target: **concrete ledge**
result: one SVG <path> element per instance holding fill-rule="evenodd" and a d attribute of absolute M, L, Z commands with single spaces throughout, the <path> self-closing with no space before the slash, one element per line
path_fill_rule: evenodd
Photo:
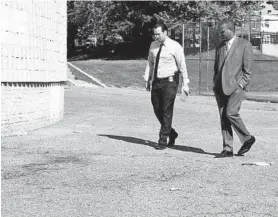
<path fill-rule="evenodd" d="M 246 100 L 250 100 L 254 101 L 263 102 L 278 103 L 278 92 L 246 92 L 245 98 Z M 215 95 L 211 92 L 203 92 L 199 95 L 209 96 L 213 96 Z"/>
<path fill-rule="evenodd" d="M 245 97 L 247 100 L 251 100 L 256 101 L 263 102 L 278 103 L 278 93 L 272 92 L 247 92 Z"/>
<path fill-rule="evenodd" d="M 1 113 L 1 136 L 25 135 L 30 131 L 55 123 L 63 118 L 64 110 L 64 84 L 59 82 L 51 83 L 23 83 L 25 82 L 17 83 L 16 82 L 10 83 L 6 82 L 1 84 L 1 98 L 2 96 L 1 105 L 2 108 Z"/>

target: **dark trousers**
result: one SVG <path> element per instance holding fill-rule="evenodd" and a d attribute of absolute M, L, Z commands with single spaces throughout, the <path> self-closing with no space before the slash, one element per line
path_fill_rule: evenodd
<path fill-rule="evenodd" d="M 154 112 L 157 118 L 161 125 L 158 143 L 164 145 L 168 144 L 167 143 L 167 138 L 169 137 L 170 133 L 175 133 L 175 131 L 172 127 L 172 123 L 174 104 L 177 92 L 178 82 L 176 78 L 175 80 L 171 82 L 167 80 L 159 81 L 154 81 L 152 85 L 151 98 L 151 100 L 153 107 Z"/>
<path fill-rule="evenodd" d="M 223 140 L 223 149 L 228 151 L 232 151 L 233 149 L 233 134 L 232 127 L 237 134 L 241 142 L 242 143 L 243 143 L 251 138 L 250 134 L 246 128 L 239 114 L 239 112 L 245 92 L 241 87 L 238 87 L 238 88 L 235 92 L 228 96 L 224 94 L 221 86 L 218 82 L 214 90 L 216 99 L 218 105 L 221 123 L 221 129 Z"/>

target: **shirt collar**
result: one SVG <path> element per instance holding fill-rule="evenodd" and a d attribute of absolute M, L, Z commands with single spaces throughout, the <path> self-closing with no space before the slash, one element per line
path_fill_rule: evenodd
<path fill-rule="evenodd" d="M 236 37 L 236 35 L 234 36 L 228 41 L 227 42 L 226 44 L 230 47 L 234 41 Z"/>
<path fill-rule="evenodd" d="M 166 38 L 164 42 L 162 44 L 166 46 L 167 46 L 167 45 L 169 42 L 170 41 L 168 36 L 166 36 Z"/>

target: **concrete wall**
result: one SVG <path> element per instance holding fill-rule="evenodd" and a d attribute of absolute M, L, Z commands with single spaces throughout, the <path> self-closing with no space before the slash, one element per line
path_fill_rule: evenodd
<path fill-rule="evenodd" d="M 262 44 L 262 52 L 263 54 L 273 56 L 278 57 L 278 44 Z"/>
<path fill-rule="evenodd" d="M 19 135 L 41 127 L 55 123 L 63 118 L 64 108 L 64 83 L 67 79 L 66 38 L 66 0 L 51 0 L 45 1 L 23 0 L 2 0 L 0 4 L 1 10 L 1 96 L 1 136 Z"/>
<path fill-rule="evenodd" d="M 20 83 L 2 83 L 1 86 L 1 132 L 3 136 L 12 135 L 19 135 L 27 133 L 29 131 L 48 125 L 55 123 L 63 118 L 64 104 L 64 87 L 58 83 Z"/>

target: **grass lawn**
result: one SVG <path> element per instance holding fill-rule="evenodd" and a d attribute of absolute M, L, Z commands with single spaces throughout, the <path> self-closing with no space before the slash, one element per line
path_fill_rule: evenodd
<path fill-rule="evenodd" d="M 95 77 L 108 86 L 124 87 L 139 88 L 144 88 L 145 82 L 144 84 L 143 76 L 146 64 L 146 60 L 101 60 L 97 59 L 95 60 L 72 61 L 73 64 L 87 73 Z M 255 60 L 253 70 L 253 74 L 251 82 L 248 88 L 251 91 L 265 91 L 278 92 L 278 58 L 262 55 L 255 55 Z M 201 91 L 212 91 L 213 61 L 202 61 L 199 65 L 198 56 L 187 56 L 186 59 L 187 66 L 190 83 L 190 89 L 193 93 L 199 91 L 199 82 Z M 76 75 L 77 79 L 85 80 L 86 78 Z M 203 57 L 206 57 L 206 54 L 202 54 Z M 196 57 L 196 60 L 191 59 Z"/>

